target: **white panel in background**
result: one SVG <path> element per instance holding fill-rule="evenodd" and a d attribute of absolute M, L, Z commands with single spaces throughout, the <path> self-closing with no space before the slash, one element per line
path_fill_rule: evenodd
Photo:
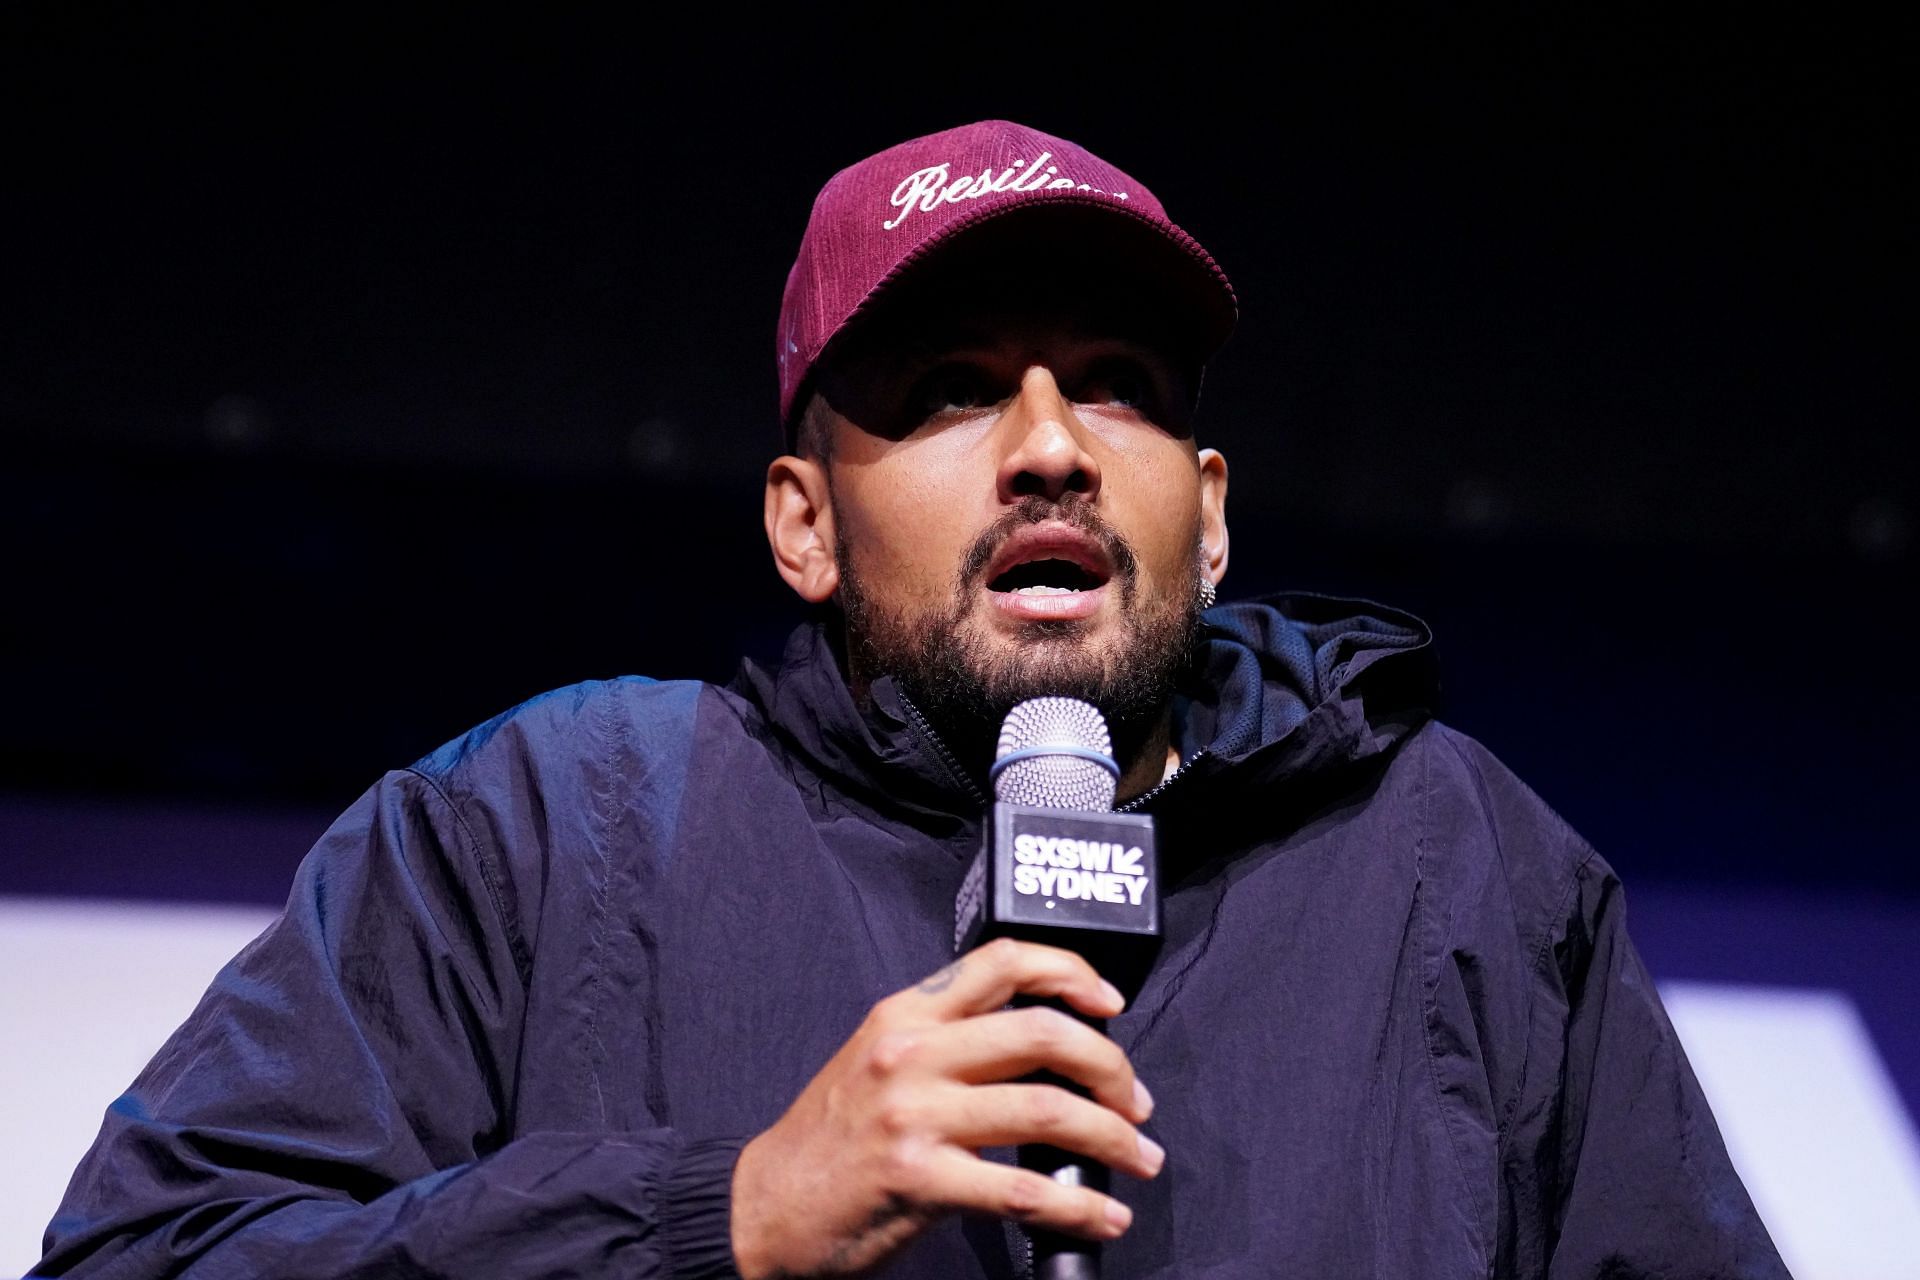
<path fill-rule="evenodd" d="M 264 928 L 276 913 L 260 908 L 246 908 L 0 898 L 0 1095 L 0 1276 L 19 1277 L 39 1260 L 41 1237 L 74 1168 L 98 1132 L 104 1112 L 191 1009 L 221 966 Z"/>
<path fill-rule="evenodd" d="M 1671 982 L 1659 984 L 1667 1008 L 1719 1123 L 1731 1156 L 1791 1273 L 1799 1280 L 1913 1280 L 1920 1275 L 1920 1141 L 1852 1000 L 1838 992 Z"/>

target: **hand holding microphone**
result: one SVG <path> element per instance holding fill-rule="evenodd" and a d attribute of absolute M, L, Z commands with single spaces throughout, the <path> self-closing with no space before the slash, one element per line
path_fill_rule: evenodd
<path fill-rule="evenodd" d="M 995 771 L 1000 792 L 980 860 L 956 906 L 968 952 L 917 985 L 883 999 L 776 1123 L 742 1149 L 733 1180 L 732 1233 L 736 1265 L 746 1280 L 770 1276 L 860 1275 L 879 1267 L 933 1219 L 955 1210 L 1006 1216 L 1035 1230 L 1035 1276 L 1095 1274 L 1098 1255 L 1071 1251 L 1071 1242 L 1115 1239 L 1131 1222 L 1130 1210 L 1103 1192 L 1106 1167 L 1146 1179 L 1158 1173 L 1165 1155 L 1135 1128 L 1151 1114 L 1152 1100 L 1119 1047 L 1095 1028 L 1123 1009 L 1126 997 L 1077 950 L 1096 952 L 1126 983 L 1158 936 L 1158 890 L 1148 819 L 1067 809 L 1065 802 L 1112 804 L 1114 770 L 1074 753 L 1106 750 L 1103 721 L 1095 745 L 1065 740 L 1051 729 L 1030 740 L 1002 733 L 1001 760 L 1026 752 Z M 980 1158 L 978 1150 L 995 1145 L 1058 1155 L 1046 1168 L 1009 1166 Z M 1010 803 L 1007 776 L 1039 790 L 1017 793 L 1034 804 Z M 1070 765 L 1069 760 L 1106 778 L 1103 790 Z M 1017 1000 L 1052 1002 L 1011 1008 Z M 1056 1176 L 1069 1166 L 1085 1175 Z"/>
<path fill-rule="evenodd" d="M 746 1280 L 772 1276 L 864 1275 L 900 1249 L 932 1219 L 953 1210 L 987 1213 L 1091 1239 L 1114 1239 L 1131 1221 L 1126 1207 L 1091 1188 L 1063 1185 L 1037 1172 L 981 1159 L 979 1148 L 1044 1141 L 1145 1178 L 1157 1173 L 1163 1157 L 1134 1127 L 1151 1113 L 1152 1101 L 1114 1042 L 1053 1008 L 1005 1008 L 1018 995 L 1047 997 L 1089 1017 L 1113 1016 L 1124 1002 L 1083 959 L 1064 950 L 1004 939 L 965 955 L 919 984 L 882 1000 L 776 1124 L 743 1148 L 734 1174 L 732 1232 L 736 1266 Z M 1043 1070 L 1084 1087 L 1084 1099 L 1055 1086 L 1016 1081 Z"/>

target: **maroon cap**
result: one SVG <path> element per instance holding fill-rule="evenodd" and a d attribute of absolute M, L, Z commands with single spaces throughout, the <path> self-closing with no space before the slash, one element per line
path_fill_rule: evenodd
<path fill-rule="evenodd" d="M 837 173 L 820 191 L 784 292 L 778 335 L 781 422 L 790 425 L 808 377 L 834 337 L 913 267 L 968 230 L 1013 211 L 1044 205 L 1079 209 L 1153 232 L 1144 243 L 1173 245 L 1184 298 L 1193 305 L 1192 337 L 1201 356 L 1210 355 L 1228 337 L 1236 316 L 1235 296 L 1223 271 L 1197 242 L 1169 219 L 1159 201 L 1138 181 L 1075 144 L 1015 123 L 997 120 L 974 123 L 901 143 Z M 1062 220 L 1043 220 L 1057 234 Z"/>

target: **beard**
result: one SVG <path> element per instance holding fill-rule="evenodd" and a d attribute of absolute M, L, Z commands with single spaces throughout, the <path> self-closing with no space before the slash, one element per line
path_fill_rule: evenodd
<path fill-rule="evenodd" d="M 1108 722 L 1116 759 L 1124 772 L 1155 739 L 1181 676 L 1191 660 L 1200 618 L 1200 531 L 1194 530 L 1193 570 L 1169 598 L 1144 604 L 1138 599 L 1139 567 L 1130 545 L 1075 493 L 1059 503 L 1031 495 L 982 533 L 957 569 L 952 607 L 913 615 L 882 605 L 856 573 L 844 538 L 835 546 L 849 670 L 858 689 L 887 674 L 929 720 L 956 757 L 979 781 L 992 755 L 1004 719 L 1013 706 L 1029 698 L 1051 695 L 1079 699 L 1098 707 Z M 1098 647 L 1089 639 L 1090 620 L 1029 622 L 1013 639 L 992 635 L 973 614 L 979 605 L 978 581 L 1002 543 L 1020 527 L 1049 520 L 1064 522 L 1099 540 L 1115 570 L 1110 584 L 1120 591 L 1120 631 Z"/>

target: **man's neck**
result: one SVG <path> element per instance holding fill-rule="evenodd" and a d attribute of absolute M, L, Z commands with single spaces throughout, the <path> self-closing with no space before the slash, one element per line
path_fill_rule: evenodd
<path fill-rule="evenodd" d="M 1160 784 L 1180 766 L 1179 752 L 1171 745 L 1172 711 L 1170 706 L 1162 715 L 1131 762 L 1123 762 L 1116 795 L 1116 803 L 1124 803 Z"/>

